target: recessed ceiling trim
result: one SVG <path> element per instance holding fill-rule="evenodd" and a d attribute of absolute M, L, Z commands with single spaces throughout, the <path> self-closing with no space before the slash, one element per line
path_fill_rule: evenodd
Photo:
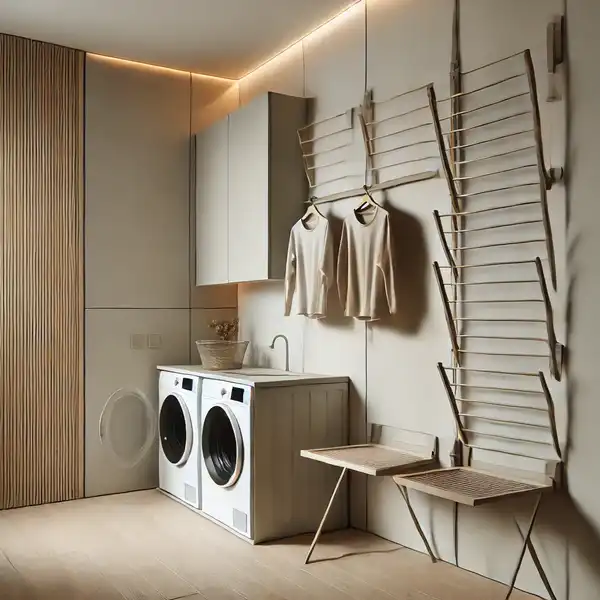
<path fill-rule="evenodd" d="M 240 80 L 225 77 L 193 72 L 156 65 L 143 62 L 119 58 L 90 52 L 86 52 L 87 55 L 95 58 L 109 62 L 114 62 L 123 63 L 145 68 L 184 74 L 188 76 L 191 75 L 212 80 L 225 81 L 233 84 Z"/>
<path fill-rule="evenodd" d="M 357 5 L 367 1 L 365 0 L 354 0 L 342 10 L 300 37 L 286 46 L 282 49 L 276 52 L 269 58 L 251 69 L 239 78 L 237 81 L 240 81 L 252 74 L 277 58 L 291 48 L 324 27 L 330 24 L 334 21 L 342 17 Z"/>

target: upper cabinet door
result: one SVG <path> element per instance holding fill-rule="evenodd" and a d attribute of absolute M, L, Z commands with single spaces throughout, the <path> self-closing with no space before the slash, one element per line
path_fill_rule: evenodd
<path fill-rule="evenodd" d="M 208 285 L 228 283 L 228 159 L 228 119 L 224 119 L 196 135 L 196 285 Z"/>
<path fill-rule="evenodd" d="M 228 215 L 229 229 L 229 282 L 236 282 L 267 280 L 269 275 L 269 94 L 265 94 L 241 109 L 231 114 L 229 120 L 229 210 Z"/>

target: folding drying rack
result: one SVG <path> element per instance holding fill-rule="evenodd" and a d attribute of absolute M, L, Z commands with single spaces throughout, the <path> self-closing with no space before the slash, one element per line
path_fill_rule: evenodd
<path fill-rule="evenodd" d="M 410 472 L 422 467 L 431 467 L 437 464 L 437 440 L 434 436 L 372 424 L 371 428 L 370 443 L 357 445 L 307 450 L 300 451 L 303 457 L 330 465 L 340 467 L 342 470 L 305 559 L 305 565 L 308 563 L 321 534 L 328 515 L 337 493 L 348 470 L 378 477 Z M 414 523 L 430 554 L 431 548 L 414 512 L 407 495 L 402 493 Z M 390 439 L 385 439 L 384 431 L 395 432 Z"/>
<path fill-rule="evenodd" d="M 459 93 L 438 101 L 432 83 L 427 88 L 430 108 L 443 170 L 447 181 L 454 213 L 453 217 L 479 213 L 462 211 L 459 205 L 460 201 L 479 196 L 499 193 L 513 189 L 521 189 L 535 187 L 539 189 L 540 197 L 536 203 L 540 206 L 544 237 L 540 239 L 530 239 L 517 242 L 507 242 L 502 245 L 544 243 L 546 247 L 553 289 L 557 287 L 555 261 L 552 232 L 547 201 L 547 192 L 562 175 L 561 169 L 549 169 L 545 167 L 536 80 L 530 50 L 525 51 L 492 62 L 462 74 L 469 74 L 505 61 L 521 57 L 523 61 L 523 71 L 466 92 Z M 526 116 L 530 116 L 532 123 L 524 129 L 465 144 L 458 143 L 446 148 L 442 126 L 443 121 L 464 117 L 525 96 L 530 98 L 530 106 L 525 110 L 521 110 L 468 127 L 449 128 L 448 133 L 452 138 L 471 131 Z M 478 162 L 491 160 L 534 149 L 536 154 L 536 164 L 524 164 L 512 168 L 493 171 L 469 177 L 456 176 L 451 167 L 447 151 L 463 151 L 474 147 L 524 136 L 529 134 L 533 137 L 531 145 L 467 160 L 454 161 L 455 165 L 464 166 Z M 438 104 L 486 90 L 523 77 L 527 80 L 529 90 L 515 94 L 510 94 L 499 99 L 470 109 L 453 112 L 447 117 L 439 119 Z M 459 193 L 458 184 L 528 168 L 537 167 L 537 181 L 519 183 L 495 187 L 470 193 Z M 522 203 L 487 208 L 486 211 L 504 211 L 519 207 Z M 490 247 L 485 246 L 457 248 L 457 250 L 472 250 Z M 507 227 L 521 225 L 521 221 L 502 225 Z"/>
<path fill-rule="evenodd" d="M 550 372 L 555 379 L 561 381 L 564 349 L 562 344 L 557 342 L 554 325 L 553 311 L 540 257 L 530 260 L 485 263 L 472 265 L 456 265 L 445 239 L 445 232 L 441 232 L 441 240 L 451 264 L 448 268 L 452 270 L 456 279 L 459 269 L 490 268 L 515 264 L 536 266 L 536 278 L 515 280 L 491 280 L 471 282 L 455 281 L 446 284 L 442 275 L 442 268 L 436 260 L 433 264 L 434 272 L 443 304 L 455 361 L 459 365 L 464 363 L 463 354 L 483 354 L 489 356 L 512 356 L 518 358 L 545 358 L 549 360 Z M 451 305 L 458 302 L 465 304 L 519 304 L 534 303 L 544 304 L 544 318 L 506 317 L 502 318 L 455 317 Z M 492 285 L 496 286 L 530 284 L 539 284 L 540 288 L 540 296 L 536 298 L 529 297 L 471 300 L 449 300 L 446 286 L 479 286 Z M 458 333 L 457 322 L 469 322 L 544 323 L 546 328 L 546 337 L 520 337 L 467 335 Z M 544 345 L 547 351 L 543 354 L 530 353 L 483 352 L 463 350 L 462 345 L 463 340 L 475 338 L 497 341 L 506 340 L 540 343 Z M 435 220 L 439 222 L 439 216 L 435 210 Z"/>
<path fill-rule="evenodd" d="M 394 480 L 408 499 L 408 488 L 469 506 L 497 502 L 520 496 L 535 496 L 535 504 L 526 532 L 520 530 L 522 545 L 506 596 L 511 596 L 527 548 L 551 599 L 556 598 L 530 538 L 543 494 L 552 491 L 562 480 L 562 456 L 551 392 L 542 370 L 524 370 L 521 363 L 530 359 L 548 361 L 550 374 L 557 380 L 561 380 L 563 347 L 556 339 L 552 307 L 541 258 L 530 248 L 541 244 L 545 249 L 553 290 L 558 286 L 547 192 L 562 175 L 562 170 L 545 168 L 536 80 L 529 49 L 470 70 L 459 75 L 478 73 L 482 77 L 498 68 L 517 68 L 517 72 L 505 73 L 491 82 L 437 101 L 432 83 L 427 89 L 436 140 L 450 195 L 452 211 L 443 215 L 434 210 L 434 220 L 448 266 L 433 262 L 434 273 L 442 300 L 452 348 L 453 366 L 437 365 L 450 404 L 463 461 L 451 467 L 394 476 Z M 540 233 L 531 237 L 469 243 L 471 236 L 498 235 L 526 227 L 530 230 L 540 225 Z M 532 336 L 489 333 L 498 324 L 530 328 L 544 326 L 546 335 Z M 495 348 L 509 340 L 521 344 L 543 344 L 544 351 L 514 352 Z M 482 249 L 489 253 L 508 247 L 514 260 L 503 258 L 478 261 L 469 257 Z M 460 102 L 486 90 L 504 91 L 503 95 L 461 108 Z M 529 153 L 535 155 L 531 160 L 469 174 L 472 167 L 519 159 Z M 472 367 L 470 361 L 486 357 L 502 362 L 502 367 Z M 477 312 L 484 305 L 502 305 L 503 313 L 492 317 Z M 471 220 L 503 215 L 502 221 L 470 227 Z M 518 194 L 521 201 L 496 203 L 503 193 Z M 491 285 L 494 295 L 473 299 L 474 290 L 488 289 Z M 450 115 L 440 119 L 438 105 L 450 101 Z M 539 207 L 539 216 L 523 218 L 521 211 Z M 515 121 L 517 129 L 508 133 L 493 131 Z M 536 181 L 510 178 L 524 175 L 535 168 Z M 485 340 L 488 346 L 481 351 L 470 348 L 478 340 Z M 538 190 L 539 198 L 522 200 L 521 194 Z M 471 273 L 491 273 L 486 279 L 471 280 Z M 463 127 L 462 119 L 477 117 L 480 121 Z M 527 89 L 514 89 L 514 84 L 526 81 Z M 500 183 L 484 185 L 488 178 L 500 179 Z M 482 184 L 484 188 L 471 191 L 463 188 Z M 481 328 L 476 334 L 467 333 L 470 326 Z M 485 118 L 500 109 L 509 113 Z M 481 205 L 471 211 L 471 201 Z M 539 289 L 539 295 L 531 292 L 532 286 Z M 506 367 L 507 362 L 519 365 L 514 368 Z M 475 141 L 462 139 L 475 134 Z M 514 104 L 528 103 L 514 110 Z M 443 226 L 447 217 L 450 227 Z M 535 388 L 524 382 L 537 383 Z M 527 119 L 531 124 L 519 125 Z"/>
<path fill-rule="evenodd" d="M 429 108 L 426 102 L 426 86 L 421 86 L 415 89 L 406 91 L 381 101 L 373 101 L 371 92 L 367 92 L 358 114 L 367 160 L 365 183 L 370 192 L 381 191 L 434 178 L 439 176 L 439 156 L 430 149 L 435 146 L 436 140 L 431 134 L 432 122 L 429 113 L 424 112 Z M 317 181 L 317 171 L 343 166 L 347 162 L 343 153 L 353 143 L 347 134 L 353 134 L 355 109 L 349 109 L 344 112 L 312 122 L 298 130 L 298 137 L 311 196 L 310 202 L 317 205 L 359 196 L 365 193 L 364 187 L 349 189 L 319 197 L 311 195 L 316 187 L 345 179 L 357 174 L 344 174 Z M 398 177 L 381 179 L 380 173 L 394 167 L 403 167 L 431 160 L 436 160 L 436 168 L 403 174 Z M 383 118 L 376 118 L 378 107 L 393 106 L 397 103 L 415 98 L 418 106 L 405 110 L 396 111 Z M 418 113 L 422 115 L 419 125 L 402 126 L 392 131 L 380 132 L 382 126 L 411 117 Z M 382 165 L 378 163 L 382 156 L 397 156 L 418 148 L 425 150 Z M 408 142 L 407 135 L 412 136 L 417 130 L 425 132 L 425 137 Z M 336 140 L 345 136 L 345 142 L 337 141 L 320 148 L 321 141 L 330 138 Z M 382 140 L 402 140 L 391 147 L 379 147 Z M 316 128 L 328 128 L 326 132 L 316 135 Z M 322 162 L 318 158 L 324 155 L 334 156 Z M 313 136 L 307 137 L 307 132 L 313 132 Z"/>
<path fill-rule="evenodd" d="M 434 152 L 436 140 L 431 134 L 433 125 L 426 101 L 426 86 L 422 86 L 403 92 L 381 101 L 374 101 L 371 91 L 367 92 L 359 116 L 367 157 L 367 172 L 372 183 L 378 185 L 384 174 L 394 167 L 409 168 L 420 163 L 434 161 L 439 165 L 439 156 Z M 411 173 L 395 179 L 383 178 L 385 183 L 408 177 L 413 181 L 420 181 L 438 176 L 438 168 Z M 382 129 L 392 123 L 399 123 L 391 132 Z M 379 111 L 388 106 L 389 114 L 379 117 Z M 382 146 L 389 141 L 392 145 Z M 391 156 L 391 162 L 384 159 Z M 411 123 L 405 122 L 408 117 Z"/>
<path fill-rule="evenodd" d="M 345 164 L 346 162 L 343 152 L 352 145 L 352 134 L 354 127 L 354 109 L 351 108 L 343 112 L 317 121 L 312 122 L 297 130 L 298 139 L 302 153 L 305 172 L 311 193 L 318 186 L 323 185 L 348 178 L 348 174 L 330 177 L 317 181 L 317 171 L 323 170 L 327 171 L 333 167 Z M 323 141 L 330 139 L 335 140 L 322 148 L 318 147 Z M 324 133 L 316 134 L 316 128 L 327 128 Z M 322 162 L 318 162 L 321 156 L 332 157 L 326 159 Z M 308 131 L 309 137 L 305 137 Z"/>

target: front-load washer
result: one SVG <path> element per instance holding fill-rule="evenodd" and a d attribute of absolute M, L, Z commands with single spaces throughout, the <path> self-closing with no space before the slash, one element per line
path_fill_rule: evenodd
<path fill-rule="evenodd" d="M 199 376 L 187 375 L 161 370 L 159 378 L 159 488 L 192 507 L 200 508 L 201 502 L 199 463 L 200 451 L 199 419 L 200 397 L 202 380 Z"/>
<path fill-rule="evenodd" d="M 201 398 L 201 474 L 202 496 L 201 508 L 203 513 L 250 539 L 253 538 L 251 512 L 252 487 L 251 432 L 251 412 L 252 386 L 239 384 L 226 381 L 205 379 L 203 383 Z"/>

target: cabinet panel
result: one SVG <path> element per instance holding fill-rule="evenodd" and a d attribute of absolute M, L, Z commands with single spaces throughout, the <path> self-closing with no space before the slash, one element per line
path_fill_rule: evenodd
<path fill-rule="evenodd" d="M 88 54 L 86 58 L 85 89 L 85 300 L 87 308 L 143 307 L 152 308 L 187 308 L 189 304 L 189 210 L 190 124 L 189 119 L 190 83 L 188 74 L 152 69 L 103 59 Z"/>
<path fill-rule="evenodd" d="M 229 281 L 234 282 L 261 280 L 268 279 L 269 229 L 268 201 L 269 191 L 269 94 L 258 98 L 229 117 L 229 209 L 228 213 L 229 231 Z"/>
<path fill-rule="evenodd" d="M 85 343 L 85 497 L 155 488 L 158 483 L 157 411 L 158 387 L 157 364 L 186 364 L 189 360 L 189 311 L 185 309 L 87 309 L 85 317 L 86 336 Z M 149 348 L 151 334 L 158 343 Z"/>
<path fill-rule="evenodd" d="M 209 285 L 228 282 L 228 119 L 216 123 L 196 136 L 196 285 Z"/>

